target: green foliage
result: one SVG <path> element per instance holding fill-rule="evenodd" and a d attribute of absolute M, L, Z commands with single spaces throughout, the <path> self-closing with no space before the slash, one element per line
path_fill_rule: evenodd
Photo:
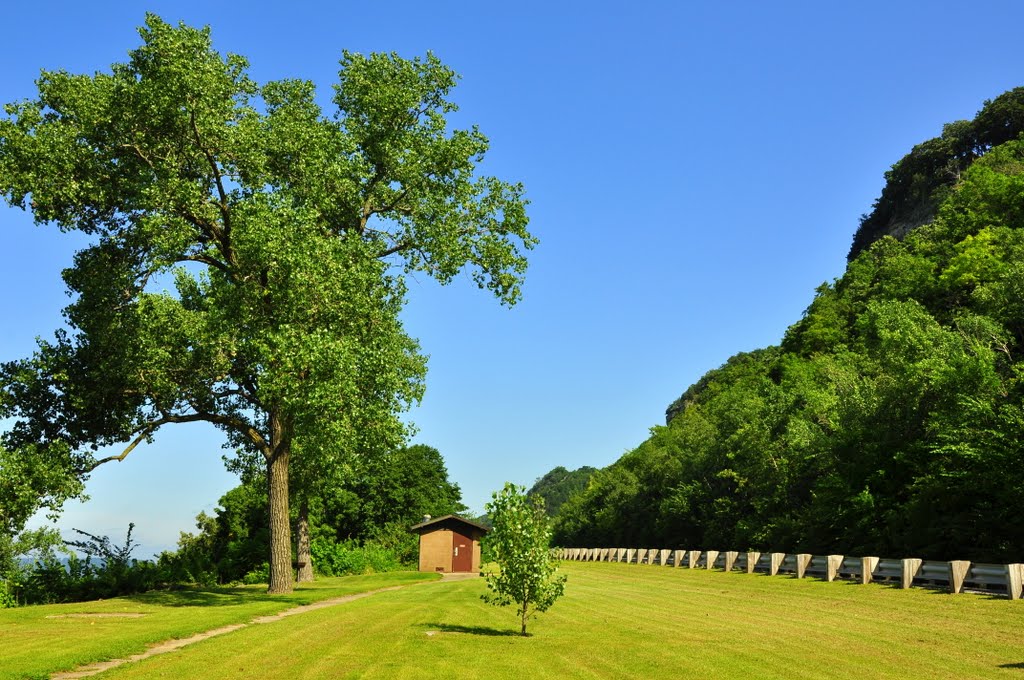
<path fill-rule="evenodd" d="M 65 501 L 71 498 L 85 498 L 83 481 L 75 472 L 77 462 L 66 447 L 56 444 L 49 446 L 29 444 L 16 449 L 9 450 L 0 445 L 0 570 L 14 557 L 9 548 L 15 536 L 21 533 L 27 520 L 39 510 L 44 510 L 51 516 L 59 510 Z"/>
<path fill-rule="evenodd" d="M 318 554 L 311 555 L 316 572 L 323 574 L 362 573 L 367 568 L 376 571 L 391 570 L 399 565 L 414 566 L 418 558 L 418 540 L 408 529 L 426 514 L 441 516 L 463 511 L 459 486 L 450 481 L 441 454 L 432 447 L 417 444 L 383 455 L 366 455 L 334 483 L 305 488 L 310 534 L 330 564 L 320 565 Z M 202 512 L 196 519 L 197 533 L 182 533 L 176 551 L 162 554 L 158 563 L 170 582 L 208 585 L 243 581 L 265 563 L 269 542 L 267 483 L 258 468 L 244 472 L 242 484 L 223 495 L 212 517 Z M 355 567 L 336 567 L 334 546 L 358 552 L 361 562 Z"/>
<path fill-rule="evenodd" d="M 521 622 L 521 634 L 526 636 L 528 618 L 538 612 L 546 612 L 564 592 L 565 575 L 556 576 L 558 565 L 550 547 L 551 534 L 542 498 L 535 496 L 531 498 L 526 495 L 525 489 L 507 482 L 503 489 L 494 493 L 486 508 L 494 528 L 483 538 L 498 567 L 498 572 L 489 571 L 485 574 L 488 593 L 483 596 L 484 600 L 498 606 L 515 605 Z"/>
<path fill-rule="evenodd" d="M 269 563 L 265 562 L 255 569 L 248 572 L 242 576 L 241 581 L 243 584 L 248 585 L 264 584 L 269 583 Z"/>
<path fill-rule="evenodd" d="M 650 438 L 611 466 L 594 474 L 587 488 L 569 498 L 556 519 L 555 539 L 562 544 L 617 547 L 622 545 L 707 546 L 792 552 L 866 554 L 1013 563 L 1024 559 L 1024 519 L 1013 511 L 1024 476 L 1018 463 L 1024 451 L 1020 402 L 1024 397 L 1024 227 L 1024 141 L 1011 140 L 989 149 L 962 172 L 934 211 L 934 221 L 909 233 L 901 242 L 886 236 L 858 254 L 838 281 L 822 285 L 801 320 L 790 328 L 780 346 L 741 354 L 701 378 L 668 408 L 668 424 L 653 429 Z"/>
<path fill-rule="evenodd" d="M 33 530 L 25 530 L 16 535 L 0 534 L 0 608 L 17 606 L 19 599 L 23 602 L 28 600 L 26 589 L 32 578 L 33 572 L 27 562 L 30 557 L 38 561 L 56 561 L 56 553 L 69 554 L 57 530 L 50 528 L 40 528 Z"/>
<path fill-rule="evenodd" d="M 53 535 L 47 535 L 45 549 L 39 550 L 33 567 L 22 569 L 17 578 L 7 581 L 7 592 L 15 601 L 27 604 L 74 602 L 109 598 L 130 594 L 142 593 L 167 584 L 167 572 L 155 563 L 131 559 L 131 554 L 138 545 L 130 536 L 135 525 L 130 523 L 124 545 L 116 546 L 107 536 L 98 536 L 76 529 L 84 540 L 62 542 L 85 554 L 84 560 L 77 553 L 64 550 L 65 559 L 58 558 L 51 540 Z"/>
<path fill-rule="evenodd" d="M 506 305 L 517 302 L 533 236 L 528 232 L 522 186 L 475 172 L 489 145 L 478 129 L 450 129 L 447 116 L 457 109 L 449 97 L 457 76 L 432 55 L 422 59 L 344 53 L 334 96 L 336 116 L 321 111 L 312 83 L 296 79 L 256 84 L 243 57 L 215 51 L 208 29 L 173 26 L 150 13 L 140 33 L 143 43 L 107 72 L 87 76 L 47 70 L 39 77 L 37 99 L 6 104 L 0 123 L 0 192 L 8 204 L 30 211 L 37 223 L 81 232 L 93 239 L 63 276 L 74 301 L 65 309 L 68 329 L 43 342 L 32 357 L 0 366 L 0 417 L 15 419 L 6 443 L 18 456 L 42 452 L 44 473 L 59 472 L 56 486 L 45 480 L 43 497 L 55 508 L 96 465 L 123 458 L 167 424 L 204 421 L 224 430 L 228 444 L 262 456 L 270 480 L 271 590 L 291 590 L 288 523 L 289 479 L 299 488 L 334 474 L 366 451 L 395 449 L 408 432 L 399 414 L 422 396 L 425 360 L 399 320 L 405 292 L 403 273 L 421 272 L 446 284 L 464 271 Z M 97 446 L 123 445 L 121 454 L 95 460 Z M 156 281 L 173 282 L 173 292 L 157 291 Z"/>
<path fill-rule="evenodd" d="M 228 491 L 219 501 L 212 517 L 202 512 L 196 519 L 197 533 L 181 533 L 176 551 L 162 553 L 158 562 L 168 573 L 169 580 L 176 583 L 191 583 L 203 585 L 223 584 L 242 581 L 249 572 L 258 571 L 266 561 L 269 544 L 268 503 L 265 480 L 253 480 Z"/>
<path fill-rule="evenodd" d="M 419 551 L 419 537 L 409 531 L 409 524 L 404 522 L 391 522 L 381 526 L 373 527 L 369 533 L 365 545 L 372 546 L 394 556 L 398 564 L 412 568 L 417 566 Z"/>
<path fill-rule="evenodd" d="M 885 174 L 886 183 L 870 214 L 864 215 L 853 242 L 849 256 L 851 262 L 882 236 L 895 230 L 906 230 L 931 221 L 941 205 L 961 179 L 964 172 L 973 162 L 993 149 L 1018 138 L 1024 131 L 1024 88 L 1015 88 L 984 104 L 972 121 L 956 121 L 944 126 L 941 136 L 919 144 Z"/>
<path fill-rule="evenodd" d="M 393 571 L 402 569 L 404 565 L 397 555 L 386 547 L 369 541 L 361 546 L 353 541 L 339 543 L 327 538 L 317 538 L 312 540 L 311 547 L 315 567 L 322 576 L 333 576 L 356 575 Z"/>
<path fill-rule="evenodd" d="M 571 472 L 559 465 L 537 480 L 528 492 L 528 496 L 540 496 L 544 501 L 545 508 L 548 515 L 553 517 L 557 515 L 562 505 L 571 495 L 584 489 L 596 468 L 585 466 Z"/>

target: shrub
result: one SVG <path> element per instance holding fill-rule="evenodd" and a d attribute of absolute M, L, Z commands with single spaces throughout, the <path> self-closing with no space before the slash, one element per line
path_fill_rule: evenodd
<path fill-rule="evenodd" d="M 108 537 L 99 537 L 80 530 L 74 530 L 88 540 L 68 541 L 67 545 L 75 547 L 87 555 L 84 560 L 74 553 L 68 553 L 64 563 L 53 551 L 44 552 L 19 580 L 8 580 L 6 591 L 10 599 L 28 604 L 53 603 L 83 601 L 148 591 L 166 583 L 168 571 L 151 562 L 133 559 L 129 556 L 138 544 L 130 539 L 134 525 L 130 523 L 125 544 L 120 547 L 113 544 Z M 11 583 L 15 586 L 12 593 Z"/>
<path fill-rule="evenodd" d="M 258 567 L 244 574 L 241 580 L 243 584 L 248 585 L 265 584 L 269 583 L 269 562 L 264 562 Z"/>
<path fill-rule="evenodd" d="M 319 574 L 326 576 L 354 575 L 398 570 L 403 567 L 402 562 L 391 548 L 371 541 L 362 546 L 352 540 L 337 542 L 329 538 L 320 537 L 311 540 L 311 551 L 314 567 Z"/>

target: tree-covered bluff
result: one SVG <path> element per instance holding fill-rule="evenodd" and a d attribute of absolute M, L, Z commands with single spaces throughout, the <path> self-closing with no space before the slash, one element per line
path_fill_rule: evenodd
<path fill-rule="evenodd" d="M 788 330 L 780 345 L 738 355 L 703 377 L 668 408 L 668 424 L 652 428 L 650 439 L 592 477 L 587 489 L 566 501 L 556 521 L 556 540 L 565 545 L 699 547 L 710 549 L 755 549 L 1017 562 L 1024 560 L 1024 521 L 1016 505 L 1024 481 L 1024 229 L 1024 142 L 1014 138 L 971 157 L 934 209 L 934 218 L 898 239 L 884 235 L 853 258 L 841 279 L 822 285 L 802 318 Z M 986 107 L 1023 98 L 1021 90 L 1013 90 Z"/>
<path fill-rule="evenodd" d="M 940 136 L 917 145 L 885 174 L 886 183 L 871 212 L 862 216 L 860 225 L 855 234 L 849 257 L 850 262 L 871 244 L 886 235 L 902 238 L 913 229 L 934 219 L 938 208 L 959 180 L 961 173 L 977 159 L 994 147 L 1017 138 L 1024 132 L 1024 88 L 1015 88 L 984 104 L 973 120 L 959 120 L 945 125 Z"/>

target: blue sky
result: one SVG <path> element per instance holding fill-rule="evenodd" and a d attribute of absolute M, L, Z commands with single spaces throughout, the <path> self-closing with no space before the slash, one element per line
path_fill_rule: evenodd
<path fill-rule="evenodd" d="M 0 102 L 31 97 L 40 68 L 87 72 L 106 70 L 140 42 L 135 31 L 147 8 L 172 21 L 211 26 L 218 50 L 246 55 L 257 81 L 296 76 L 315 81 L 326 106 L 341 51 L 395 51 L 408 58 L 432 51 L 464 77 L 453 96 L 461 107 L 455 125 L 478 124 L 492 142 L 484 171 L 526 185 L 532 230 L 542 241 L 532 255 L 523 302 L 505 309 L 464 277 L 443 289 L 425 278 L 412 279 L 405 323 L 430 357 L 426 398 L 409 416 L 420 428 L 415 440 L 440 449 L 469 506 L 476 512 L 506 480 L 528 485 L 554 466 L 606 465 L 644 440 L 650 427 L 663 422 L 665 407 L 701 375 L 736 353 L 775 343 L 809 304 L 816 286 L 841 275 L 856 223 L 881 190 L 884 171 L 915 144 L 940 133 L 943 122 L 972 117 L 985 100 L 1024 83 L 1024 48 L 1019 38 L 1024 4 L 981 0 L 968 6 L 961 2 L 501 3 L 238 3 L 179 2 L 19 3 L 5 9 L 4 39 L 0 43 Z M 130 520 L 146 554 L 171 547 L 200 510 L 210 511 L 236 480 L 222 468 L 219 432 L 200 424 L 162 430 L 155 443 L 93 473 L 89 503 L 69 505 L 60 525 L 121 538 Z M 48 227 L 36 228 L 22 212 L 0 207 L 0 361 L 27 356 L 37 336 L 50 337 L 67 301 L 59 275 L 83 240 Z"/>

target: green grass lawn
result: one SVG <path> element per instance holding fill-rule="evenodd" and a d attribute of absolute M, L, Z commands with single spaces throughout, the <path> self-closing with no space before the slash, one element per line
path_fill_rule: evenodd
<path fill-rule="evenodd" d="M 986 596 L 858 584 L 650 566 L 597 563 L 565 563 L 564 570 L 569 576 L 565 597 L 531 624 L 532 637 L 520 638 L 514 611 L 489 607 L 478 598 L 485 588 L 481 580 L 438 583 L 398 590 L 226 634 L 172 653 L 116 669 L 101 677 L 232 678 L 425 678 L 458 677 L 498 678 L 686 676 L 761 678 L 879 677 L 922 678 L 1024 678 L 1024 603 Z M 123 620 L 107 631 L 110 646 L 145 619 Z M 73 625 L 59 633 L 77 641 Z M 39 632 L 40 622 L 25 625 Z"/>
<path fill-rule="evenodd" d="M 273 614 L 295 606 L 389 586 L 437 579 L 434 574 L 396 573 L 354 577 L 322 579 L 312 584 L 305 584 L 290 595 L 272 597 L 266 594 L 266 586 L 150 592 L 137 596 L 71 604 L 36 606 L 0 610 L 0 678 L 46 677 L 54 671 L 72 669 L 85 663 L 129 656 L 144 651 L 150 644 L 170 639 L 187 637 L 196 633 L 235 623 L 245 623 L 258 616 Z M 63 616 L 69 614 L 125 614 L 144 614 L 140 618 Z"/>

